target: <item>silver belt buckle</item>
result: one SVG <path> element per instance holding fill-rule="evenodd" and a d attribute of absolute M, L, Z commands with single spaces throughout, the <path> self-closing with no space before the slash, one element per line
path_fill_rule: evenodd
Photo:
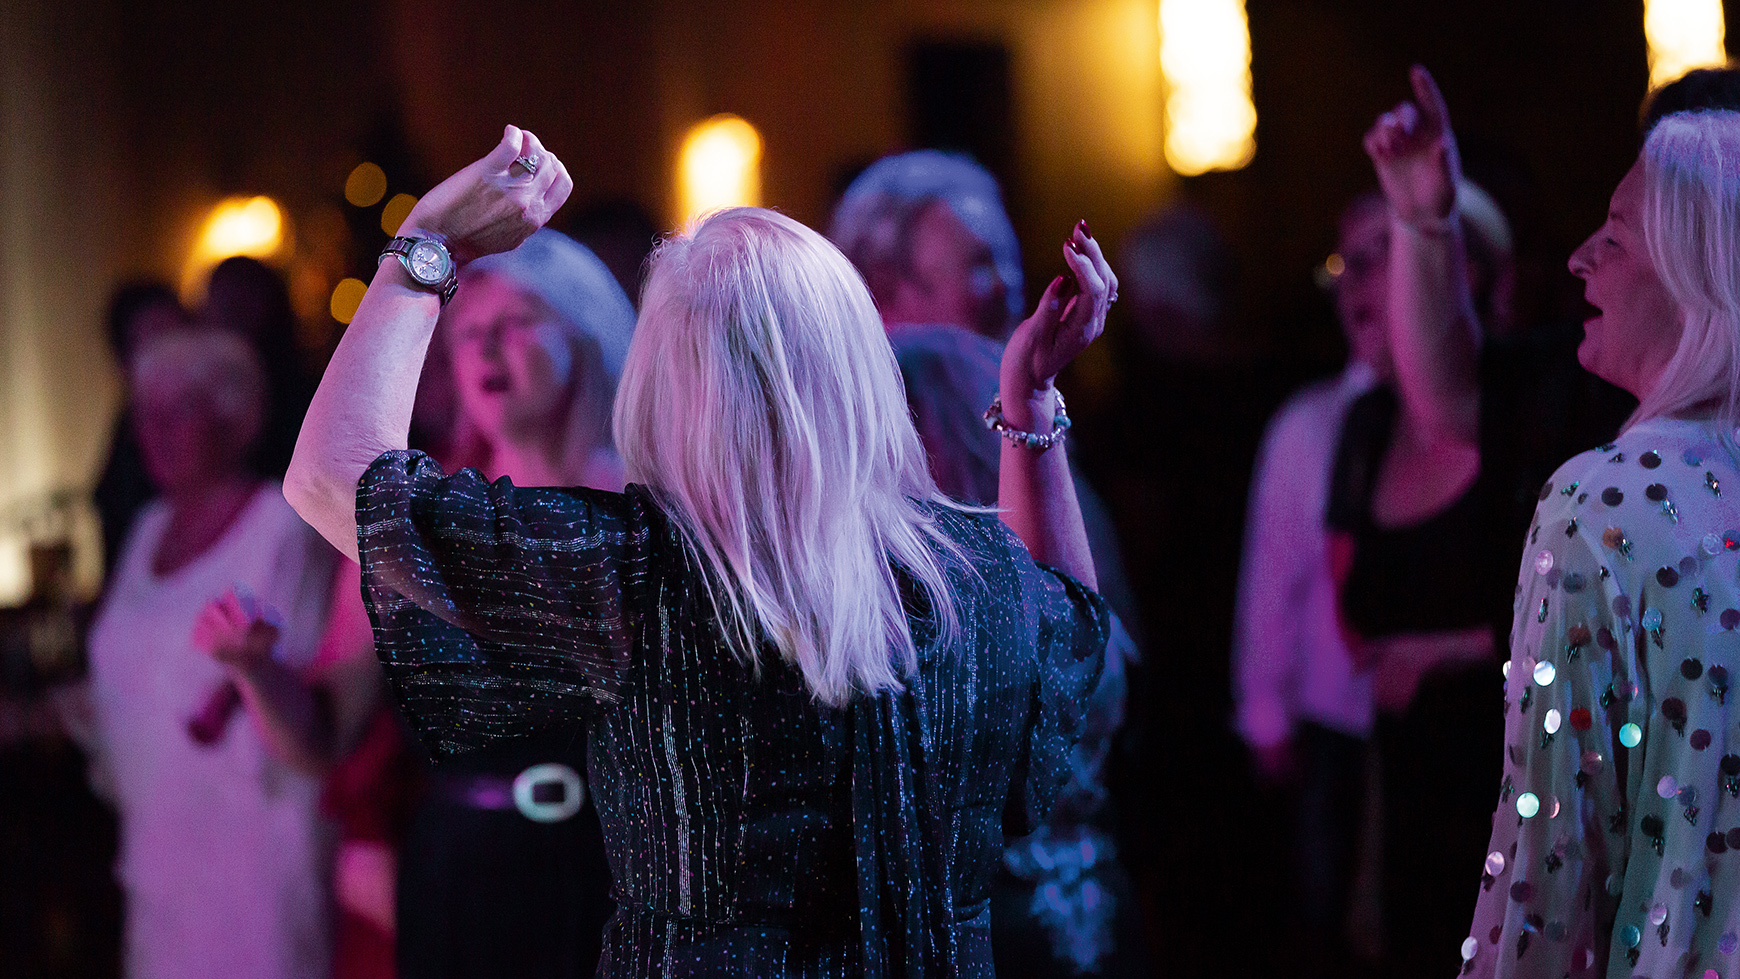
<path fill-rule="evenodd" d="M 529 767 L 514 778 L 512 790 L 514 804 L 521 814 L 530 820 L 542 823 L 556 823 L 570 818 L 581 809 L 585 798 L 585 783 L 577 771 L 568 765 L 557 763 L 545 763 Z M 557 785 L 562 789 L 559 801 L 538 796 L 549 794 L 538 790 Z"/>

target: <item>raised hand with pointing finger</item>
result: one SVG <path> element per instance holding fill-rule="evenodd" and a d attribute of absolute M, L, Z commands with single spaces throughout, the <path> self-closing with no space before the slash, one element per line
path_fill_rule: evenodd
<path fill-rule="evenodd" d="M 1457 185 L 1462 180 L 1461 163 L 1446 103 L 1429 71 L 1418 64 L 1409 72 L 1415 100 L 1400 102 L 1394 109 L 1381 115 L 1364 136 L 1364 148 L 1372 160 L 1382 189 L 1398 218 L 1410 224 L 1427 224 L 1448 219 L 1455 206 Z"/>

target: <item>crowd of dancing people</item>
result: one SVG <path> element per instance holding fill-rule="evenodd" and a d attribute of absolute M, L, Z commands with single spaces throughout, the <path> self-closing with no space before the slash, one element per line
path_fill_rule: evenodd
<path fill-rule="evenodd" d="M 418 200 L 315 386 L 277 273 L 246 257 L 219 264 L 195 310 L 162 285 L 127 286 L 112 301 L 108 335 L 127 378 L 127 408 L 96 491 L 108 568 L 81 681 L 55 691 L 58 722 L 85 753 L 90 788 L 117 813 L 122 968 L 136 979 L 459 979 L 484 976 L 1119 977 L 1170 975 L 1740 977 L 1740 733 L 1725 704 L 1740 637 L 1740 69 L 1701 69 L 1655 93 L 1604 222 L 1568 260 L 1591 309 L 1583 324 L 1524 322 L 1515 236 L 1500 202 L 1464 174 L 1451 117 L 1431 75 L 1416 67 L 1405 99 L 1365 134 L 1374 187 L 1345 205 L 1327 287 L 1346 340 L 1346 367 L 1267 409 L 1227 334 L 1234 267 L 1212 221 L 1186 205 L 1145 220 L 1114 249 L 1080 220 L 1043 261 L 1061 274 L 1033 289 L 997 180 L 967 157 L 925 150 L 879 159 L 843 189 L 824 234 L 770 209 L 729 208 L 622 256 L 547 228 L 574 188 L 561 159 L 520 128 Z M 1078 409 L 1054 383 L 1097 341 L 1132 368 Z M 1098 340 L 1120 300 L 1130 329 Z"/>

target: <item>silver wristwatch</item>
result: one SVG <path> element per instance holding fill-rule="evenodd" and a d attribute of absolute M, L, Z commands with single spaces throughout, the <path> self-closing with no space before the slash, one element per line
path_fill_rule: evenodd
<path fill-rule="evenodd" d="M 390 255 L 396 258 L 416 284 L 437 294 L 443 306 L 451 299 L 457 288 L 457 270 L 451 254 L 443 242 L 433 237 L 392 237 L 377 260 L 383 260 Z"/>

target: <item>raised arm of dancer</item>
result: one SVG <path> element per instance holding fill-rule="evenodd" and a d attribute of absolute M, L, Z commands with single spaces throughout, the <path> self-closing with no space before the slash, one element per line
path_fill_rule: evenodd
<path fill-rule="evenodd" d="M 1056 403 L 1055 376 L 1103 331 L 1106 313 L 1117 292 L 1117 279 L 1083 221 L 1073 229 L 1063 251 L 1071 275 L 1058 277 L 1045 290 L 1034 313 L 1017 328 L 1005 349 L 1000 372 L 1000 391 L 1005 420 L 1015 429 L 1044 435 L 1052 430 Z M 1090 587 L 1097 587 L 1097 579 L 1063 443 L 1038 451 L 1006 441 L 1001 449 L 998 502 L 1005 522 L 1023 541 L 1033 558 L 1069 574 Z"/>
<path fill-rule="evenodd" d="M 356 487 L 361 475 L 382 452 L 405 448 L 418 379 L 441 308 L 438 296 L 415 285 L 398 261 L 382 261 L 355 316 L 338 345 L 309 408 L 284 485 L 285 497 L 306 521 L 345 555 L 357 558 Z M 509 126 L 492 152 L 435 186 L 413 209 L 400 233 L 406 236 L 437 236 L 445 240 L 457 264 L 513 248 L 540 227 L 566 199 L 573 186 L 565 167 L 532 133 Z M 521 157 L 538 161 L 535 173 L 513 165 Z"/>
<path fill-rule="evenodd" d="M 1410 72 L 1415 101 L 1405 101 L 1379 118 L 1363 140 L 1391 209 L 1390 269 L 1389 284 L 1392 347 L 1405 431 L 1425 446 L 1449 442 L 1472 447 L 1478 444 L 1479 408 L 1478 361 L 1479 329 L 1471 292 L 1456 197 L 1462 169 L 1445 101 L 1427 69 L 1416 65 Z"/>

